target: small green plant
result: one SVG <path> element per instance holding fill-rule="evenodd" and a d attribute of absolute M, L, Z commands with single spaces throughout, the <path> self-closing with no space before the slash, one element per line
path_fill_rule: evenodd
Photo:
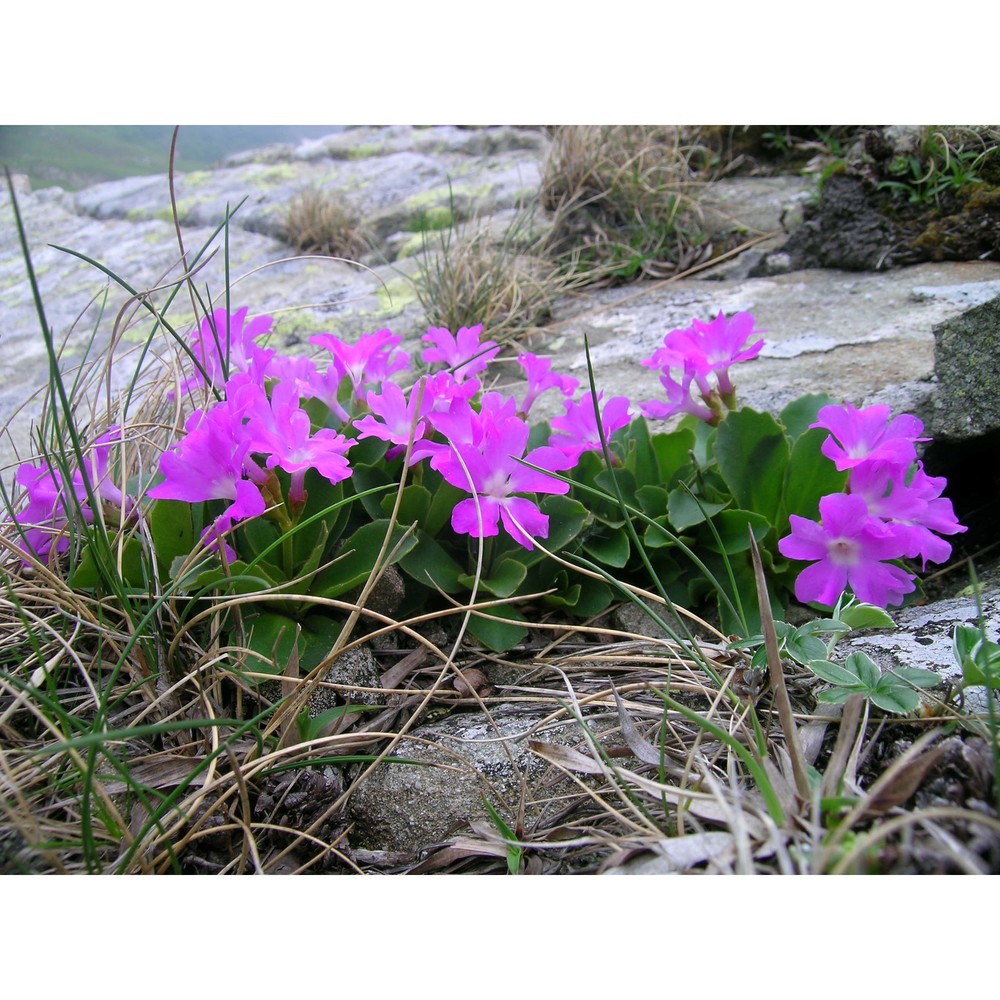
<path fill-rule="evenodd" d="M 964 686 L 983 686 L 989 689 L 1000 689 L 1000 645 L 986 638 L 981 629 L 975 626 L 960 625 L 955 628 L 953 643 L 954 660 L 962 667 Z"/>
<path fill-rule="evenodd" d="M 884 673 L 864 652 L 854 652 L 839 664 L 826 659 L 810 661 L 809 669 L 832 686 L 820 692 L 817 699 L 822 703 L 841 704 L 856 692 L 882 710 L 897 714 L 912 714 L 920 704 L 918 689 L 937 686 L 941 681 L 939 675 L 929 670 L 899 667 Z"/>
<path fill-rule="evenodd" d="M 883 609 L 842 597 L 828 618 L 814 619 L 796 628 L 778 620 L 774 624 L 780 654 L 805 667 L 831 686 L 819 692 L 818 702 L 830 704 L 842 704 L 855 693 L 883 710 L 897 715 L 913 713 L 919 706 L 918 689 L 933 687 L 941 683 L 939 675 L 931 671 L 914 668 L 896 668 L 885 673 L 863 652 L 852 653 L 842 661 L 832 660 L 834 646 L 848 633 L 859 628 L 892 628 L 895 624 Z M 767 652 L 762 634 L 732 644 L 732 648 L 756 648 L 751 659 L 751 668 L 763 670 L 767 663 Z"/>
<path fill-rule="evenodd" d="M 930 204 L 939 206 L 944 195 L 959 192 L 968 186 L 983 184 L 981 172 L 985 164 L 997 154 L 998 144 L 973 132 L 975 142 L 969 136 L 956 138 L 937 130 L 927 130 L 918 153 L 897 156 L 888 163 L 887 171 L 892 177 L 879 183 L 878 188 L 905 197 L 909 205 L 920 206 Z"/>

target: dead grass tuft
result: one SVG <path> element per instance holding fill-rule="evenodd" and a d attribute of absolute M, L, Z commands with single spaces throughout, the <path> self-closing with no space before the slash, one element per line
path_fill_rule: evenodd
<path fill-rule="evenodd" d="M 282 220 L 282 238 L 300 252 L 356 259 L 369 250 L 369 241 L 361 225 L 359 214 L 337 193 L 318 186 L 312 186 L 302 190 L 287 205 Z"/>
<path fill-rule="evenodd" d="M 461 327 L 482 324 L 485 335 L 498 342 L 519 338 L 538 327 L 548 315 L 553 301 L 577 282 L 551 255 L 549 229 L 537 225 L 534 213 L 528 208 L 516 212 L 501 231 L 475 218 L 457 228 L 426 236 L 424 243 L 422 265 L 415 279 L 416 294 L 430 325 L 443 326 L 454 332 Z"/>
<path fill-rule="evenodd" d="M 619 281 L 644 276 L 664 277 L 686 269 L 710 256 L 712 250 L 700 230 L 698 198 L 711 152 L 675 127 L 643 126 L 566 126 L 556 129 L 542 178 L 541 205 L 554 214 L 553 248 L 572 270 L 589 270 L 593 277 Z"/>

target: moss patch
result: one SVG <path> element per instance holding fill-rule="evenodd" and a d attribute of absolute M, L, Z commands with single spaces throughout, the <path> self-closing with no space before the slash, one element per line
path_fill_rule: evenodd
<path fill-rule="evenodd" d="M 417 300 L 417 297 L 412 282 L 404 277 L 389 280 L 385 285 L 379 284 L 376 291 L 380 311 L 375 315 L 393 315 L 398 313 L 408 304 Z"/>
<path fill-rule="evenodd" d="M 347 155 L 347 160 L 359 160 L 366 159 L 378 156 L 382 154 L 383 150 L 381 146 L 377 144 L 362 144 L 349 149 Z"/>
<path fill-rule="evenodd" d="M 292 164 L 283 163 L 270 166 L 254 175 L 252 179 L 256 186 L 266 188 L 275 187 L 295 180 L 298 175 L 296 168 Z"/>
<path fill-rule="evenodd" d="M 447 229 L 454 225 L 454 217 L 450 207 L 443 205 L 433 205 L 419 211 L 411 217 L 406 226 L 407 231 L 415 233 L 422 233 Z"/>

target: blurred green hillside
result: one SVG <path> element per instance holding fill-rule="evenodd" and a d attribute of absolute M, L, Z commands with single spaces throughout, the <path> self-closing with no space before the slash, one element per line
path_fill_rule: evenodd
<path fill-rule="evenodd" d="M 51 126 L 0 125 L 0 167 L 7 166 L 13 173 L 28 173 L 33 189 L 56 185 L 73 190 L 106 180 L 166 172 L 173 126 L 147 125 Z M 279 142 L 296 142 L 305 138 L 315 138 L 342 130 L 343 126 L 247 125 L 182 126 L 178 140 L 177 169 L 183 171 L 207 168 L 215 165 L 226 155 Z"/>

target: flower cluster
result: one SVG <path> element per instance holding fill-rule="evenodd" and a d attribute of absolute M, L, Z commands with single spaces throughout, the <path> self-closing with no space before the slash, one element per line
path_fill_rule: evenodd
<path fill-rule="evenodd" d="M 467 495 L 452 503 L 450 522 L 455 533 L 481 539 L 504 533 L 528 552 L 549 535 L 549 520 L 540 497 L 570 492 L 560 473 L 593 465 L 580 459 L 622 431 L 629 443 L 610 455 L 611 464 L 631 460 L 626 479 L 636 479 L 635 449 L 649 434 L 627 438 L 638 409 L 624 395 L 608 399 L 588 389 L 577 397 L 578 381 L 552 371 L 550 361 L 525 352 L 515 359 L 523 372 L 520 402 L 512 395 L 484 389 L 482 377 L 501 349 L 477 327 L 427 330 L 418 368 L 389 329 L 366 333 L 351 344 L 327 332 L 310 338 L 322 351 L 319 358 L 287 357 L 257 342 L 271 331 L 271 317 L 251 318 L 245 308 L 231 315 L 216 309 L 191 335 L 190 350 L 198 371 L 180 385 L 184 395 L 205 388 L 205 405 L 189 416 L 180 439 L 160 456 L 159 479 L 147 494 L 152 499 L 210 505 L 201 541 L 232 562 L 231 534 L 238 525 L 261 516 L 274 522 L 284 540 L 308 506 L 307 477 L 310 473 L 336 486 L 355 475 L 348 453 L 366 439 L 386 442 L 385 463 L 404 455 L 419 482 L 427 466 L 450 487 Z M 803 512 L 818 503 L 819 522 L 789 512 L 790 534 L 778 541 L 777 550 L 787 558 L 811 563 L 796 579 L 795 594 L 803 602 L 833 605 L 847 587 L 861 600 L 883 606 L 899 602 L 915 588 L 913 576 L 899 561 L 943 562 L 952 546 L 942 537 L 964 531 L 943 493 L 945 480 L 927 475 L 915 451 L 924 427 L 908 414 L 892 419 L 887 406 L 856 407 L 824 405 L 811 426 L 830 432 L 811 460 L 822 465 L 828 460 L 848 476 L 845 492 L 819 497 L 819 486 L 804 503 Z M 720 314 L 714 320 L 671 331 L 644 365 L 658 369 L 667 400 L 642 403 L 641 413 L 657 420 L 685 413 L 710 424 L 728 459 L 702 501 L 721 511 L 739 498 L 747 510 L 731 510 L 735 518 L 775 517 L 775 505 L 754 508 L 756 470 L 732 457 L 753 453 L 760 421 L 737 413 L 730 367 L 757 357 L 763 345 L 750 313 Z M 41 557 L 67 552 L 74 517 L 93 523 L 92 497 L 127 509 L 131 505 L 108 477 L 108 451 L 118 432 L 113 430 L 86 449 L 86 468 L 66 477 L 45 465 L 23 464 L 16 475 L 28 502 L 16 517 L 25 551 Z M 702 482 L 696 470 L 684 479 L 673 465 L 677 490 L 646 479 L 638 501 L 655 515 L 657 502 L 683 509 L 691 485 Z M 561 394 L 564 412 L 552 419 L 548 436 L 526 422 L 537 397 L 550 390 Z M 598 525 L 590 555 L 622 548 Z M 660 461 L 647 442 L 642 476 Z M 774 435 L 785 431 L 767 417 Z"/>
<path fill-rule="evenodd" d="M 729 373 L 731 365 L 756 358 L 765 343 L 760 339 L 747 346 L 747 340 L 762 332 L 755 329 L 753 316 L 747 312 L 738 312 L 728 319 L 721 311 L 709 324 L 694 318 L 689 328 L 673 330 L 664 336 L 664 345 L 641 364 L 661 371 L 660 381 L 667 394 L 667 402 L 651 401 L 642 404 L 642 413 L 652 419 L 664 420 L 678 413 L 687 413 L 714 425 L 723 417 L 722 403 L 730 410 L 735 409 L 735 391 Z"/>
<path fill-rule="evenodd" d="M 222 310 L 203 322 L 192 341 L 202 374 L 184 383 L 184 392 L 206 382 L 223 393 L 223 399 L 207 410 L 197 410 L 187 421 L 183 438 L 161 457 L 162 481 L 147 492 L 151 498 L 191 502 L 229 501 L 202 534 L 202 540 L 232 561 L 234 552 L 223 539 L 241 521 L 268 514 L 287 529 L 306 503 L 305 474 L 312 468 L 334 485 L 352 476 L 347 454 L 354 441 L 372 437 L 393 443 L 388 460 L 408 449 L 411 464 L 427 459 L 446 481 L 472 495 L 453 509 L 452 526 L 457 533 L 478 537 L 497 535 L 500 523 L 513 539 L 530 551 L 533 538 L 547 537 L 548 520 L 532 499 L 517 494 L 567 493 L 567 484 L 528 467 L 527 462 L 554 471 L 567 469 L 581 449 L 594 446 L 581 440 L 581 431 L 567 430 L 568 446 L 535 448 L 525 455 L 529 429 L 524 417 L 535 397 L 552 387 L 570 395 L 577 381 L 549 372 L 549 362 L 527 353 L 518 358 L 528 378 L 528 392 L 519 415 L 515 401 L 483 391 L 478 377 L 500 350 L 493 341 L 481 342 L 482 327 L 461 328 L 455 335 L 443 328 L 429 328 L 421 358 L 428 369 L 406 393 L 392 378 L 411 369 L 411 357 L 399 348 L 401 339 L 386 329 L 367 334 L 351 345 L 328 333 L 310 339 L 330 355 L 325 369 L 310 359 L 285 357 L 259 347 L 254 338 L 270 331 L 269 316 L 246 322 L 246 309 L 230 317 Z M 316 399 L 340 427 L 315 426 L 305 403 Z M 286 497 L 272 471 L 282 468 L 290 477 Z"/>
<path fill-rule="evenodd" d="M 94 524 L 95 513 L 91 505 L 91 498 L 121 508 L 128 508 L 132 503 L 111 480 L 108 467 L 111 446 L 120 436 L 120 428 L 112 427 L 84 450 L 85 467 L 74 469 L 68 481 L 59 469 L 46 464 L 21 463 L 14 479 L 25 491 L 28 501 L 25 507 L 12 517 L 21 534 L 21 549 L 45 561 L 53 551 L 58 555 L 67 552 L 70 544 L 69 531 L 71 525 L 78 516 L 87 524 Z"/>
<path fill-rule="evenodd" d="M 846 493 L 827 495 L 820 500 L 820 523 L 792 514 L 789 519 L 792 533 L 779 541 L 779 551 L 788 558 L 812 562 L 796 579 L 795 594 L 801 602 L 832 606 L 848 586 L 860 600 L 883 607 L 899 603 L 916 588 L 913 575 L 892 562 L 904 558 L 941 563 L 949 557 L 952 545 L 938 536 L 966 531 L 956 518 L 951 502 L 942 496 L 946 479 L 927 476 L 916 455 L 916 443 L 922 440 L 923 423 L 907 413 L 890 420 L 890 407 L 875 405 L 860 410 L 849 404 L 823 406 L 813 426 L 831 432 L 821 448 L 824 455 L 849 474 Z"/>

